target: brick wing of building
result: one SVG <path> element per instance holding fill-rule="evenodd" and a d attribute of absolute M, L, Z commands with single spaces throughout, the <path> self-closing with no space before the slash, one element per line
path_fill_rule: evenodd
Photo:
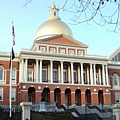
<path fill-rule="evenodd" d="M 41 25 L 37 30 L 33 45 L 32 45 L 31 49 L 22 49 L 19 54 L 16 54 L 16 58 L 13 60 L 12 77 L 12 105 L 18 105 L 22 102 L 28 102 L 39 103 L 43 99 L 48 102 L 52 103 L 56 102 L 59 105 L 65 104 L 66 105 L 77 105 L 79 106 L 87 104 L 85 103 L 94 104 L 101 104 L 101 103 L 106 105 L 111 104 L 116 102 L 115 92 L 113 88 L 110 84 L 113 86 L 113 77 L 109 77 L 114 74 L 120 76 L 114 70 L 115 64 L 112 64 L 107 57 L 90 55 L 87 55 L 87 50 L 88 46 L 73 38 L 72 32 L 68 25 L 61 20 L 58 14 L 59 10 L 54 4 L 49 10 L 50 14 L 48 20 Z M 9 105 L 9 90 L 10 86 L 9 82 L 10 76 L 9 62 L 10 58 L 10 53 L 1 52 L 0 55 L 0 105 Z M 119 84 L 115 83 L 116 87 Z M 110 75 L 107 75 L 109 71 Z M 110 97 L 112 93 L 112 98 Z M 119 69 L 115 69 L 116 71 Z"/>

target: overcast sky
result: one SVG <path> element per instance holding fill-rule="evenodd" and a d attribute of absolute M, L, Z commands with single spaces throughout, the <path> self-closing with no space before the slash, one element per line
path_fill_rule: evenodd
<path fill-rule="evenodd" d="M 2 0 L 0 4 L 0 51 L 6 52 L 10 52 L 11 48 L 12 34 L 12 21 L 14 21 L 15 35 L 16 35 L 15 40 L 16 38 L 16 45 L 14 46 L 14 50 L 15 52 L 19 52 L 22 48 L 25 48 L 30 49 L 34 41 L 35 34 L 38 28 L 42 23 L 46 21 L 49 16 L 49 8 L 52 4 L 54 0 L 47 0 L 43 1 L 39 0 L 34 0 L 29 4 L 25 7 L 24 8 L 25 0 Z M 62 21 L 69 25 L 73 33 L 73 38 L 89 46 L 87 52 L 88 54 L 95 55 L 105 56 L 109 57 L 114 51 L 120 47 L 120 30 L 118 33 L 112 32 L 106 30 L 106 27 L 103 27 L 99 26 L 92 22 L 89 23 L 89 25 L 86 23 L 76 25 L 72 25 L 68 23 L 71 23 L 70 19 L 72 18 L 72 14 L 61 10 L 59 12 L 59 17 L 60 15 Z M 57 7 L 61 6 L 61 3 L 58 3 L 57 0 L 55 2 Z"/>

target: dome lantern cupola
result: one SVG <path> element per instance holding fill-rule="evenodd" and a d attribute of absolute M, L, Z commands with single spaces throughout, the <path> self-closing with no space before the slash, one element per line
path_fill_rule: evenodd
<path fill-rule="evenodd" d="M 50 16 L 49 16 L 48 20 L 53 19 L 60 19 L 60 16 L 59 18 L 58 13 L 59 9 L 57 8 L 56 7 L 54 3 L 53 4 L 49 11 L 50 12 Z"/>

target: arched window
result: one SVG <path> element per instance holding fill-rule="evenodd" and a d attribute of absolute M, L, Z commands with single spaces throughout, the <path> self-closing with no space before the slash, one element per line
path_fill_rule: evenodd
<path fill-rule="evenodd" d="M 12 68 L 12 80 L 16 80 L 16 69 L 14 68 Z"/>
<path fill-rule="evenodd" d="M 1 66 L 0 69 L 0 80 L 4 80 L 4 70 Z"/>
<path fill-rule="evenodd" d="M 118 85 L 118 76 L 119 75 L 115 74 L 113 76 L 113 85 L 116 85 L 114 86 Z"/>
<path fill-rule="evenodd" d="M 56 16 L 56 11 L 54 11 L 54 16 Z"/>

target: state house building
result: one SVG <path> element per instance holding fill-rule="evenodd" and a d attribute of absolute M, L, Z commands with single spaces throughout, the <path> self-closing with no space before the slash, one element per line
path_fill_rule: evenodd
<path fill-rule="evenodd" d="M 79 106 L 87 104 L 85 103 L 94 104 L 102 104 L 107 105 L 114 104 L 120 101 L 119 95 L 120 93 L 120 56 L 119 49 L 112 54 L 109 58 L 101 56 L 87 55 L 87 50 L 88 46 L 73 38 L 72 31 L 67 24 L 62 21 L 58 14 L 59 10 L 54 4 L 49 11 L 49 16 L 46 22 L 40 25 L 36 33 L 33 45 L 30 49 L 22 49 L 19 54 L 16 55 L 13 61 L 12 74 L 12 105 L 18 105 L 22 102 L 28 102 L 39 103 L 43 97 L 40 95 L 44 95 L 45 101 L 52 103 L 56 102 L 59 105 L 65 104 L 66 105 L 77 105 Z M 10 76 L 9 62 L 10 58 L 10 53 L 0 52 L 0 105 L 9 105 L 9 90 L 10 86 L 9 82 Z"/>

